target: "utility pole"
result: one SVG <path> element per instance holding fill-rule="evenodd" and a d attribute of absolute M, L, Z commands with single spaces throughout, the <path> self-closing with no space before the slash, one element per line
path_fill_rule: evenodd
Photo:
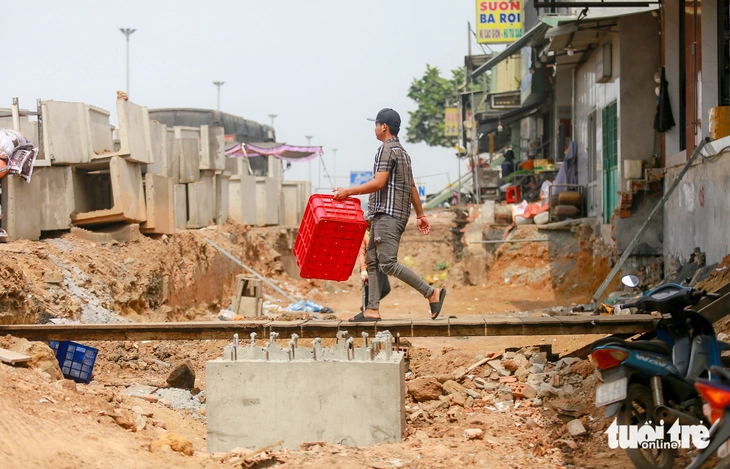
<path fill-rule="evenodd" d="M 129 39 L 130 35 L 136 31 L 136 29 L 126 28 L 120 28 L 120 30 L 126 37 L 126 92 L 129 98 L 130 85 L 129 87 Z"/>
<path fill-rule="evenodd" d="M 337 148 L 333 148 L 332 150 L 334 154 L 334 166 L 333 171 L 334 173 L 333 178 L 335 187 L 337 187 L 337 160 L 336 156 L 337 152 Z"/>
<path fill-rule="evenodd" d="M 312 169 L 311 160 L 309 160 L 308 169 L 309 175 L 309 179 L 311 183 L 312 181 Z M 308 140 L 308 146 L 311 146 L 311 140 L 313 137 L 314 136 L 308 135 L 304 137 Z"/>
<path fill-rule="evenodd" d="M 271 119 L 271 123 L 272 129 L 274 126 L 274 122 L 275 118 L 279 115 L 275 114 L 268 114 L 268 115 Z"/>
<path fill-rule="evenodd" d="M 217 88 L 217 110 L 220 111 L 220 87 L 226 82 L 220 81 L 213 81 L 213 83 Z"/>

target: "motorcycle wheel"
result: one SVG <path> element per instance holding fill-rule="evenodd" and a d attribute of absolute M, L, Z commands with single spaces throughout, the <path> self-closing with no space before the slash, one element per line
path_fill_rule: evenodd
<path fill-rule="evenodd" d="M 648 421 L 652 421 L 655 407 L 650 389 L 643 385 L 636 383 L 629 385 L 626 398 L 618 413 L 616 422 L 620 425 L 633 425 L 640 426 Z M 655 449 L 629 448 L 625 450 L 629 458 L 637 469 L 672 469 L 677 449 Z"/>

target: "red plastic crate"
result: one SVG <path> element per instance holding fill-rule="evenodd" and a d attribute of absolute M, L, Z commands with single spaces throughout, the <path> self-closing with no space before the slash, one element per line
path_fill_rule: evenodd
<path fill-rule="evenodd" d="M 352 272 L 367 226 L 359 200 L 355 198 L 349 198 L 341 202 L 334 200 L 332 195 L 314 194 L 310 198 L 301 222 L 293 251 L 300 269 L 300 277 L 327 280 L 343 281 L 348 279 Z"/>

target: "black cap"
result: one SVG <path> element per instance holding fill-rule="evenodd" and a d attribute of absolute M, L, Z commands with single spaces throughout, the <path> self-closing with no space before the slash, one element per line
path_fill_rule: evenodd
<path fill-rule="evenodd" d="M 400 128 L 401 122 L 400 116 L 397 112 L 389 108 L 385 108 L 380 110 L 375 118 L 368 118 L 368 120 L 377 122 L 385 124 L 391 127 Z"/>

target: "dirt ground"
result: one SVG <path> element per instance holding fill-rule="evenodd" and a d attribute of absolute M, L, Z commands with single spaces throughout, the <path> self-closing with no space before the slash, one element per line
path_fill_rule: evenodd
<path fill-rule="evenodd" d="M 525 407 L 498 413 L 483 407 L 464 408 L 458 416 L 410 420 L 403 441 L 361 449 L 315 442 L 297 451 L 275 449 L 246 461 L 247 450 L 217 455 L 206 453 L 205 406 L 192 412 L 162 402 L 124 394 L 132 384 L 163 387 L 172 368 L 190 359 L 196 374 L 194 395 L 204 405 L 205 362 L 220 356 L 226 341 L 87 342 L 100 350 L 89 386 L 58 378 L 52 353 L 44 344 L 0 336 L 0 347 L 30 353 L 35 361 L 27 366 L 0 365 L 0 467 L 109 468 L 181 467 L 186 468 L 255 467 L 430 468 L 472 467 L 517 468 L 546 467 L 624 468 L 631 466 L 623 452 L 609 449 L 603 431 L 609 424 L 592 405 L 595 379 L 564 400 L 580 407 L 588 433 L 565 443 L 565 426 L 547 398 L 542 409 Z M 234 275 L 243 272 L 204 241 L 209 238 L 293 295 L 331 308 L 341 320 L 358 313 L 361 301 L 358 271 L 345 283 L 292 279 L 283 269 L 294 240 L 277 228 L 255 228 L 229 223 L 224 226 L 125 243 L 98 245 L 67 235 L 38 242 L 20 241 L 0 246 L 0 323 L 24 323 L 63 320 L 89 322 L 210 320 L 229 305 Z M 579 231 L 567 231 L 565 242 L 506 244 L 489 251 L 487 281 L 484 285 L 465 285 L 462 227 L 454 212 L 430 213 L 434 231 L 424 238 L 410 225 L 398 256 L 417 273 L 449 289 L 442 314 L 457 317 L 490 314 L 568 314 L 573 307 L 585 303 L 609 270 L 608 259 L 595 255 L 595 239 Z M 595 336 L 524 336 L 520 337 L 412 338 L 408 378 L 443 375 L 476 362 L 478 357 L 513 347 L 552 345 L 552 353 L 565 354 L 599 338 Z M 380 305 L 385 318 L 427 318 L 428 303 L 410 288 L 393 279 L 393 291 Z M 267 304 L 287 307 L 288 300 L 264 287 Z M 482 428 L 483 439 L 465 440 L 465 429 Z M 535 237 L 534 226 L 512 236 Z M 546 426 L 529 424 L 540 415 Z M 489 377 L 489 371 L 477 370 L 475 375 Z"/>

